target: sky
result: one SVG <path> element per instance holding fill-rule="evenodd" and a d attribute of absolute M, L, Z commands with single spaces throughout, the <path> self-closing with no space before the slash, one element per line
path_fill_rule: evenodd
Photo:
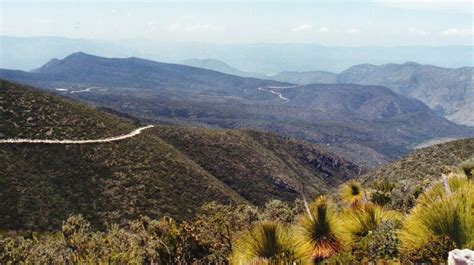
<path fill-rule="evenodd" d="M 442 46 L 449 45 L 473 45 L 473 19 L 474 9 L 472 1 L 440 0 L 436 1 L 426 0 L 409 1 L 397 0 L 294 1 L 290 0 L 271 1 L 267 0 L 173 1 L 133 1 L 93 0 L 80 1 L 66 0 L 46 1 L 0 0 L 0 35 L 13 36 L 58 36 L 76 38 L 110 40 L 133 39 L 147 39 L 161 41 L 188 41 L 218 43 L 317 43 L 322 45 L 343 46 L 393 46 L 416 45 Z"/>

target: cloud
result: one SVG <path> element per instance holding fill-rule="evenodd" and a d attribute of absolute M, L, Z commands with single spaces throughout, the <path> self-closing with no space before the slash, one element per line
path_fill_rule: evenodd
<path fill-rule="evenodd" d="M 311 31 L 314 32 L 318 32 L 322 33 L 329 32 L 329 28 L 322 26 L 318 28 L 313 27 L 312 25 L 306 24 L 303 24 L 296 26 L 291 29 L 294 32 L 307 32 Z"/>
<path fill-rule="evenodd" d="M 474 36 L 474 28 L 450 28 L 440 32 L 441 37 L 442 36 L 449 37 L 453 37 L 458 36 L 456 37 Z"/>
<path fill-rule="evenodd" d="M 303 25 L 299 25 L 291 29 L 292 31 L 296 32 L 307 31 L 311 31 L 313 28 L 313 26 L 306 24 L 301 24 Z"/>
<path fill-rule="evenodd" d="M 410 27 L 409 29 L 408 27 L 408 32 L 421 36 L 425 36 L 430 35 L 430 33 L 426 31 L 416 28 L 412 27 Z"/>
<path fill-rule="evenodd" d="M 187 31 L 221 31 L 225 30 L 225 26 L 220 25 L 206 24 L 195 24 L 191 25 L 188 25 L 184 28 L 186 32 Z"/>
<path fill-rule="evenodd" d="M 360 33 L 360 29 L 356 28 L 351 28 L 347 30 L 346 29 L 346 33 L 352 34 L 356 34 Z"/>
<path fill-rule="evenodd" d="M 171 31 L 175 31 L 175 32 L 179 31 L 186 32 L 197 32 L 202 31 L 200 32 L 209 31 L 224 31 L 226 30 L 226 26 L 222 25 L 206 24 L 188 24 L 184 25 L 177 23 L 173 23 L 175 24 L 171 24 L 166 27 L 166 30 Z"/>
<path fill-rule="evenodd" d="M 375 0 L 375 2 L 389 7 L 411 9 L 430 9 L 446 11 L 447 10 L 463 13 L 473 13 L 474 11 L 472 7 L 472 1 L 468 0 Z"/>
<path fill-rule="evenodd" d="M 329 32 L 329 29 L 328 28 L 323 26 L 324 27 L 321 27 L 317 30 L 320 32 Z"/>

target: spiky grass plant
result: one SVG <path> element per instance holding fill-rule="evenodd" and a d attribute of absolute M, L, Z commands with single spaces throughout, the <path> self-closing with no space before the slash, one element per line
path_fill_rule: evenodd
<path fill-rule="evenodd" d="M 287 226 L 274 222 L 262 222 L 253 226 L 253 228 L 245 232 L 234 242 L 233 251 L 230 260 L 232 264 L 291 264 L 295 263 L 299 264 L 304 263 L 305 257 L 304 253 L 301 252 L 295 240 L 291 235 Z"/>
<path fill-rule="evenodd" d="M 362 186 L 359 182 L 353 180 L 348 182 L 341 187 L 340 194 L 342 201 L 347 204 L 354 207 L 360 205 L 365 199 L 366 201 L 365 195 L 366 197 L 365 192 Z"/>
<path fill-rule="evenodd" d="M 432 240 L 445 238 L 452 243 L 458 248 L 474 248 L 474 183 L 470 180 L 460 174 L 453 175 L 444 181 L 438 183 L 433 186 L 419 198 L 417 204 L 405 221 L 404 225 L 399 234 L 401 242 L 400 249 L 401 252 L 410 253 L 426 248 Z"/>
<path fill-rule="evenodd" d="M 343 214 L 344 230 L 348 239 L 353 243 L 359 241 L 373 231 L 380 227 L 384 223 L 388 222 L 392 222 L 396 223 L 401 221 L 402 217 L 398 212 L 384 209 L 384 208 L 378 205 L 370 203 L 365 203 L 353 208 L 347 209 Z"/>
<path fill-rule="evenodd" d="M 305 250 L 305 252 L 311 253 L 311 259 L 316 263 L 334 255 L 344 248 L 344 239 L 341 231 L 342 225 L 333 206 L 325 197 L 321 196 L 309 207 L 309 211 L 301 217 L 299 224 L 299 232 L 301 245 Z"/>

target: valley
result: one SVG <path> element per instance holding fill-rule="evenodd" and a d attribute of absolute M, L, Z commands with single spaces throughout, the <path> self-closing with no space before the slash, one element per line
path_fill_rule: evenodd
<path fill-rule="evenodd" d="M 249 128 L 267 131 L 325 146 L 342 157 L 367 168 L 373 168 L 398 158 L 410 151 L 412 146 L 433 138 L 444 137 L 468 137 L 474 135 L 474 129 L 455 124 L 443 118 L 419 101 L 396 94 L 385 87 L 348 84 L 328 84 L 296 85 L 269 80 L 240 77 L 188 66 L 162 63 L 136 58 L 106 58 L 80 53 L 75 53 L 61 60 L 55 59 L 33 72 L 0 70 L 0 77 L 10 80 L 51 90 L 68 88 L 70 92 L 95 88 L 83 93 L 56 92 L 78 100 L 133 116 L 146 123 L 158 123 L 216 128 Z"/>

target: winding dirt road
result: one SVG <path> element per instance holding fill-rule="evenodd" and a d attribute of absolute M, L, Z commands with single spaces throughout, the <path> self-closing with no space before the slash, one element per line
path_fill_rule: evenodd
<path fill-rule="evenodd" d="M 285 97 L 280 93 L 273 90 L 271 89 L 286 88 L 290 88 L 299 87 L 297 86 L 267 86 L 263 87 L 258 87 L 258 90 L 263 91 L 267 91 L 272 93 L 273 94 L 278 95 L 279 98 L 285 101 L 284 103 L 286 103 L 290 101 L 290 99 Z"/>
<path fill-rule="evenodd" d="M 149 125 L 138 128 L 127 134 L 123 135 L 105 138 L 99 139 L 75 140 L 58 140 L 36 139 L 0 139 L 0 144 L 24 143 L 29 144 L 87 144 L 102 143 L 106 143 L 123 140 L 129 138 L 133 137 L 140 134 L 144 130 L 154 127 L 154 125 Z"/>

